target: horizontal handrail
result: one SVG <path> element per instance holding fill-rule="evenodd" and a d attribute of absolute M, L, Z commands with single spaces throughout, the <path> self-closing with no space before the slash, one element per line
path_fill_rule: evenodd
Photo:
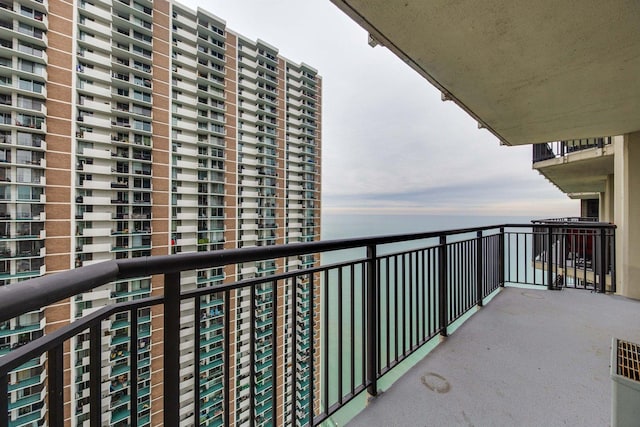
<path fill-rule="evenodd" d="M 405 241 L 435 238 L 444 235 L 462 234 L 496 228 L 500 226 L 477 227 L 442 231 L 335 240 L 235 249 L 145 257 L 108 261 L 36 278 L 21 282 L 17 284 L 0 287 L 0 322 L 13 318 L 23 313 L 35 310 L 81 293 L 87 292 L 97 287 L 116 280 L 159 274 L 164 274 L 196 269 L 211 268 L 232 264 L 306 254 L 356 248 L 371 245 L 381 245 Z"/>
<path fill-rule="evenodd" d="M 112 315 L 119 312 L 133 310 L 160 304 L 164 303 L 164 297 L 150 297 L 142 299 L 109 305 L 103 307 L 62 328 L 28 343 L 14 350 L 2 357 L 0 365 L 0 376 L 5 375 L 12 370 L 18 367 L 26 361 L 39 356 L 39 355 L 54 348 L 59 342 L 67 340 L 87 329 L 95 325 Z"/>
<path fill-rule="evenodd" d="M 410 233 L 360 238 L 344 239 L 270 246 L 220 250 L 216 251 L 154 256 L 108 261 L 36 278 L 0 288 L 0 322 L 54 303 L 81 293 L 87 292 L 97 287 L 116 280 L 160 274 L 166 274 L 195 269 L 212 268 L 231 264 L 307 254 L 349 249 L 374 245 L 381 245 L 470 233 L 501 228 L 530 228 L 532 224 L 504 224 L 418 233 Z M 571 228 L 599 228 L 616 226 L 606 223 L 580 224 L 571 223 Z"/>

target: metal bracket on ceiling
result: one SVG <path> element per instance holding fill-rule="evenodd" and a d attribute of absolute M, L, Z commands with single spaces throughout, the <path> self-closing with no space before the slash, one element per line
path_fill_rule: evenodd
<path fill-rule="evenodd" d="M 382 46 L 384 45 L 378 41 L 373 35 L 369 33 L 368 36 L 368 43 L 370 47 L 375 47 L 379 45 Z"/>

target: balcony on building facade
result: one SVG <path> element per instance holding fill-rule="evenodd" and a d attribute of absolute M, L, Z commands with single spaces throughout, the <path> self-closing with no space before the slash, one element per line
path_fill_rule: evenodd
<path fill-rule="evenodd" d="M 91 424 L 99 425 L 117 420 L 134 426 L 163 421 L 167 426 L 194 422 L 194 416 L 217 425 L 235 425 L 234 408 L 248 407 L 255 424 L 294 425 L 317 425 L 339 414 L 348 404 L 355 405 L 367 394 L 376 396 L 408 361 L 451 334 L 473 313 L 496 297 L 478 316 L 493 323 L 482 328 L 499 338 L 504 324 L 516 323 L 521 314 L 499 304 L 501 300 L 518 295 L 521 310 L 538 310 L 529 321 L 547 320 L 545 334 L 552 336 L 561 325 L 547 319 L 550 310 L 580 311 L 579 307 L 615 306 L 620 300 L 604 294 L 615 293 L 615 225 L 555 219 L 528 224 L 509 224 L 435 232 L 247 248 L 106 261 L 0 288 L 0 323 L 7 331 L 28 315 L 56 302 L 116 283 L 111 294 L 116 303 L 99 308 L 44 336 L 28 337 L 13 333 L 0 366 L 0 425 L 13 425 L 20 413 L 7 391 L 21 385 L 21 373 L 32 360 L 45 360 L 46 389 L 34 395 L 33 402 L 45 408 L 48 425 L 65 425 L 65 410 L 88 409 Z M 80 403 L 64 400 L 62 391 L 70 380 L 63 371 L 64 347 L 72 340 L 85 348 L 87 370 L 80 374 L 87 385 Z M 147 409 L 135 411 L 137 399 L 158 383 L 164 383 L 164 409 L 154 418 Z M 162 344 L 163 374 L 149 375 L 144 368 L 149 346 Z M 250 269 L 258 276 L 231 283 L 221 283 L 225 266 L 238 266 L 243 271 Z M 149 281 L 128 287 L 132 279 L 164 275 L 164 294 L 148 296 Z M 336 262 L 313 265 L 320 253 L 354 249 L 359 253 Z M 555 348 L 542 343 L 534 350 L 542 362 L 556 364 Z M 518 372 L 530 372 L 537 367 L 518 364 L 517 348 L 496 360 L 509 359 Z M 299 259 L 305 268 L 276 273 L 279 260 Z M 180 279 L 197 271 L 198 288 L 186 290 L 180 288 Z M 249 334 L 248 344 L 234 351 L 231 337 L 239 331 Z M 282 314 L 272 315 L 273 303 L 286 299 L 291 302 Z M 163 323 L 151 327 L 148 316 L 161 308 Z M 121 250 L 134 250 L 128 237 L 117 237 Z M 235 397 L 234 386 L 239 380 L 247 383 L 247 391 Z M 493 371 L 505 384 L 519 375 Z M 533 393 L 546 394 L 540 381 L 530 384 Z M 423 385 L 442 386 L 436 372 Z M 605 386 L 586 381 L 595 396 Z M 4 261 L 5 274 L 14 273 L 13 261 Z M 188 328 L 198 339 L 185 341 L 182 337 Z M 111 354 L 110 369 L 104 369 L 103 354 Z M 572 402 L 578 407 L 594 405 L 589 399 Z M 561 342 L 561 346 L 581 348 L 578 342 Z M 188 411 L 180 406 L 186 398 L 193 402 Z M 122 393 L 104 394 L 115 387 L 122 387 Z M 191 390 L 201 390 L 200 398 L 193 399 Z M 116 299 L 133 293 L 140 299 Z M 286 388 L 286 401 L 275 391 Z M 102 414 L 105 405 L 113 409 L 108 416 Z M 579 295 L 591 295 L 590 306 Z M 280 370 L 286 365 L 291 368 L 285 377 Z M 450 345 L 445 342 L 438 349 L 446 352 Z M 474 421 L 490 424 L 491 417 Z M 561 293 L 546 290 L 574 288 Z M 579 409 L 563 408 L 570 415 Z M 127 364 L 118 364 L 119 357 L 126 358 Z M 386 401 L 384 394 L 373 407 Z M 541 290 L 516 288 L 524 285 Z M 200 354 L 195 360 L 185 354 Z M 361 417 L 371 417 L 369 408 Z M 585 370 L 585 378 L 596 374 Z M 514 413 L 515 424 L 521 414 Z"/>
<path fill-rule="evenodd" d="M 559 141 L 548 143 L 533 144 L 533 164 L 547 160 L 569 156 L 573 153 L 578 153 L 587 150 L 593 150 L 598 149 L 602 150 L 606 147 L 611 146 L 612 142 L 612 137 L 600 137 L 596 138 L 590 138 L 573 140 Z"/>
<path fill-rule="evenodd" d="M 564 192 L 574 198 L 598 198 L 598 193 L 604 193 L 608 185 L 606 181 L 612 179 L 615 167 L 614 163 L 616 144 L 614 143 L 617 137 L 601 137 L 595 138 L 568 140 L 549 143 L 533 144 L 533 168 Z"/>

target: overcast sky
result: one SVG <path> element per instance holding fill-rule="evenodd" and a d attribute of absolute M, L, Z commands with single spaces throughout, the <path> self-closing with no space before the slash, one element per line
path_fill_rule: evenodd
<path fill-rule="evenodd" d="M 578 201 L 572 201 L 531 168 L 531 147 L 500 147 L 496 138 L 487 131 L 477 129 L 477 123 L 453 103 L 441 101 L 439 92 L 384 47 L 371 48 L 367 43 L 367 33 L 328 0 L 189 0 L 179 2 L 195 9 L 198 5 L 226 21 L 229 28 L 254 40 L 259 38 L 278 48 L 281 55 L 295 62 L 304 62 L 318 69 L 323 78 L 323 209 L 328 212 L 347 211 L 506 215 L 547 216 L 578 215 Z"/>

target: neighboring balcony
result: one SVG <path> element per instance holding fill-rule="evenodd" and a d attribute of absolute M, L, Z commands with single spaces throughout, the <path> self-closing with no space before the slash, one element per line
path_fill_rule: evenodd
<path fill-rule="evenodd" d="M 614 150 L 613 137 L 604 137 L 575 140 L 561 141 L 549 143 L 533 144 L 533 168 L 539 172 L 562 191 L 570 196 L 577 197 L 586 194 L 605 193 L 606 178 L 614 173 Z"/>
<path fill-rule="evenodd" d="M 141 425 L 152 414 L 151 424 L 184 425 L 195 422 L 195 416 L 218 425 L 234 425 L 237 416 L 252 418 L 255 425 L 316 425 L 354 409 L 368 394 L 380 397 L 354 421 L 355 425 L 456 425 L 493 425 L 562 424 L 605 424 L 609 417 L 608 346 L 613 335 L 639 342 L 638 303 L 603 293 L 615 293 L 615 226 L 601 223 L 549 221 L 533 224 L 512 224 L 423 233 L 113 260 L 0 288 L 0 323 L 115 281 L 153 275 L 164 276 L 163 294 L 99 308 L 72 323 L 25 344 L 0 358 L 0 416 L 0 426 L 10 425 L 19 416 L 13 405 L 17 396 L 9 391 L 23 379 L 15 372 L 33 357 L 47 359 L 46 391 L 38 401 L 47 407 L 48 425 L 65 425 L 64 412 L 73 413 L 75 402 L 65 402 L 63 389 L 72 385 L 64 368 L 64 347 L 75 338 L 89 351 L 84 363 L 87 386 L 82 403 L 88 406 L 91 425 L 101 425 L 120 415 L 128 425 Z M 129 354 L 131 363 L 122 373 L 128 380 L 127 408 L 132 408 L 148 387 L 163 383 L 163 402 L 155 400 L 143 411 L 103 412 L 103 389 L 112 383 L 102 368 L 104 355 L 114 351 Z M 195 270 L 253 264 L 276 273 L 238 282 L 212 285 L 189 290 L 180 288 L 180 278 Z M 118 336 L 117 348 L 103 326 L 114 318 L 128 318 L 132 325 L 143 323 L 141 312 L 151 307 L 154 313 L 164 313 L 149 334 L 135 327 Z M 161 353 L 148 384 L 140 386 L 141 362 L 137 356 L 150 345 Z M 213 369 L 222 384 L 220 399 L 207 399 L 207 386 Z M 312 262 L 319 254 L 349 249 L 351 255 L 318 265 Z M 280 272 L 276 267 L 295 257 L 310 268 Z M 181 408 L 181 389 L 197 390 L 191 409 Z M 389 389 L 389 384 L 412 360 L 422 362 Z M 264 309 L 278 301 L 278 316 L 271 316 Z M 182 333 L 191 328 L 196 339 L 186 342 Z M 213 347 L 202 355 L 201 340 Z M 233 384 L 245 384 L 238 395 Z M 280 392 L 291 395 L 285 405 Z M 428 349 L 437 346 L 435 353 L 425 356 Z M 205 305 L 213 297 L 215 309 Z"/>

